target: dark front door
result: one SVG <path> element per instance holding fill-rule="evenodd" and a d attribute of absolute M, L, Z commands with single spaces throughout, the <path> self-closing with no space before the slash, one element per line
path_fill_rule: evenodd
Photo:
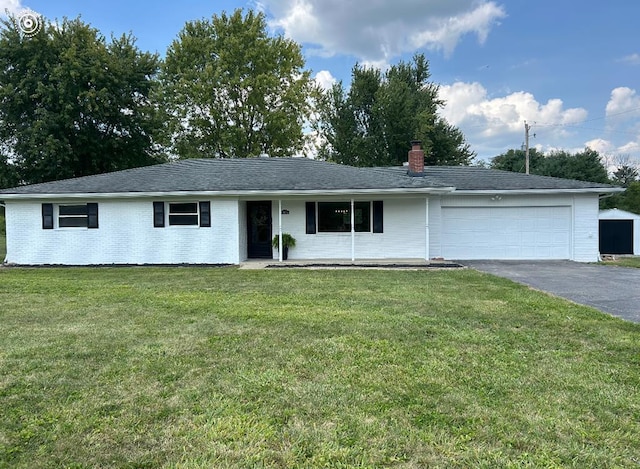
<path fill-rule="evenodd" d="M 247 202 L 247 216 L 248 238 L 248 258 L 272 258 L 272 230 L 271 201 L 257 201 L 255 202 Z"/>
<path fill-rule="evenodd" d="M 601 254 L 633 254 L 633 220 L 599 220 L 599 246 Z"/>

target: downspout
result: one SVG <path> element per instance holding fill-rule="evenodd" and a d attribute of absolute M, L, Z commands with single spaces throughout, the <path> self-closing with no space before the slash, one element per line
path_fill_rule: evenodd
<path fill-rule="evenodd" d="M 430 239 L 429 222 L 429 197 L 426 197 L 425 200 L 425 261 L 428 261 L 430 257 L 429 254 Z"/>
<path fill-rule="evenodd" d="M 280 198 L 278 201 L 278 248 L 279 246 L 278 253 L 278 261 L 281 262 L 283 261 L 283 253 L 284 249 L 282 241 L 282 201 Z"/>
<path fill-rule="evenodd" d="M 0 201 L 0 207 L 2 207 L 6 209 L 6 203 L 4 201 Z M 4 259 L 2 260 L 2 264 L 6 263 L 7 261 L 8 252 L 7 252 Z M 6 211 L 5 214 L 6 216 Z"/>
<path fill-rule="evenodd" d="M 350 219 L 351 225 L 351 261 L 355 263 L 355 219 L 354 200 L 352 197 L 351 202 L 351 221 Z"/>

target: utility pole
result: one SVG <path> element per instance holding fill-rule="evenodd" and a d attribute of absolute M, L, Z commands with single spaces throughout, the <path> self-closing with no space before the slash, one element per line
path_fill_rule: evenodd
<path fill-rule="evenodd" d="M 524 121 L 525 131 L 525 173 L 529 175 L 529 168 L 530 164 L 529 157 L 529 131 L 531 127 L 527 124 L 526 120 Z"/>

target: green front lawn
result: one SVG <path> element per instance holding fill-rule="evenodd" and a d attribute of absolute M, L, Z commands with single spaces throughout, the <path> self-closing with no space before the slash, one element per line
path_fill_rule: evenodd
<path fill-rule="evenodd" d="M 638 467 L 640 460 L 640 326 L 472 270 L 434 271 L 238 270 L 234 268 L 180 268 L 10 269 L 0 271 L 0 467 L 273 468 L 564 467 L 589 468 Z"/>
<path fill-rule="evenodd" d="M 640 268 L 640 257 L 619 257 L 614 260 L 608 260 L 603 262 L 603 264 L 608 265 L 614 265 L 623 267 L 627 267 Z"/>

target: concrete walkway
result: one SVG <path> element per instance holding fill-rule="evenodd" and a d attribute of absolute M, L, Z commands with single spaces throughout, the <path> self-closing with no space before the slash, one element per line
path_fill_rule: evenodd
<path fill-rule="evenodd" d="M 440 260 L 431 260 L 418 259 L 369 259 L 352 261 L 349 259 L 290 259 L 280 262 L 276 259 L 252 259 L 241 263 L 239 269 L 290 268 L 297 268 L 336 269 L 346 268 L 355 269 L 393 269 L 414 269 L 437 268 L 462 268 L 463 266 L 455 262 Z"/>
<path fill-rule="evenodd" d="M 594 264 L 587 264 L 568 261 L 477 261 L 456 261 L 474 269 L 509 279 L 575 302 L 593 307 L 602 311 L 629 321 L 640 323 L 640 269 Z"/>

